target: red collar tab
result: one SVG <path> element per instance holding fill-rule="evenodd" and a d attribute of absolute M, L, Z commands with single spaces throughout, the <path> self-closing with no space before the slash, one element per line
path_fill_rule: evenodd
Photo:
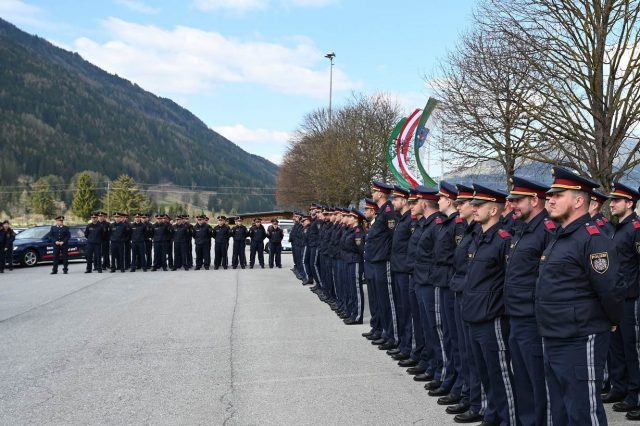
<path fill-rule="evenodd" d="M 640 229 L 640 221 L 637 220 L 639 219 L 636 219 L 632 220 L 633 227 L 636 229 Z"/>
<path fill-rule="evenodd" d="M 589 234 L 592 235 L 600 235 L 600 231 L 598 227 L 595 225 L 586 225 L 586 229 Z"/>
<path fill-rule="evenodd" d="M 461 216 L 456 216 L 455 219 L 455 223 L 458 224 L 462 224 L 463 222 L 463 218 L 462 220 Z"/>
<path fill-rule="evenodd" d="M 511 235 L 508 231 L 507 231 L 503 229 L 499 229 L 497 233 L 501 238 L 505 239 L 512 236 Z"/>
<path fill-rule="evenodd" d="M 441 217 L 437 217 L 435 220 L 436 225 L 437 224 L 441 224 L 443 223 L 443 219 Z"/>
<path fill-rule="evenodd" d="M 552 220 L 546 219 L 545 218 L 544 224 L 547 229 L 551 230 L 555 230 L 556 228 L 555 224 Z"/>

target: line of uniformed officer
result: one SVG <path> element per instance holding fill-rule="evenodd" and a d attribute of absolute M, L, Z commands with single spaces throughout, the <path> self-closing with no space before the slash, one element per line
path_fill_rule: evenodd
<path fill-rule="evenodd" d="M 151 223 L 148 215 L 140 213 L 135 215 L 133 222 L 129 222 L 129 216 L 124 213 L 114 213 L 114 222 L 108 222 L 106 212 L 96 212 L 91 214 L 91 222 L 83 229 L 87 240 L 86 253 L 87 264 L 85 273 L 90 273 L 94 270 L 100 273 L 108 269 L 112 272 L 129 270 L 133 272 L 139 269 L 146 271 L 190 269 L 194 266 L 192 255 L 194 243 L 196 256 L 195 261 L 195 270 L 210 269 L 211 263 L 211 243 L 213 238 L 215 245 L 214 269 L 228 267 L 227 252 L 230 239 L 234 241 L 232 263 L 233 268 L 246 268 L 245 242 L 248 237 L 251 242 L 250 267 L 253 269 L 256 253 L 260 267 L 264 268 L 264 239 L 268 240 L 270 249 L 269 267 L 281 267 L 280 256 L 284 232 L 275 218 L 267 230 L 262 226 L 260 218 L 256 218 L 251 228 L 246 228 L 241 217 L 235 217 L 236 226 L 230 227 L 226 216 L 218 216 L 218 226 L 213 227 L 208 223 L 210 219 L 206 215 L 197 216 L 195 225 L 190 224 L 188 215 L 177 215 L 173 223 L 167 214 L 155 215 L 155 222 Z M 59 216 L 49 232 L 49 241 L 54 244 L 54 267 L 52 273 L 57 273 L 59 261 L 63 260 L 63 272 L 68 273 L 68 257 L 67 248 L 70 235 L 69 228 L 64 225 L 64 216 Z"/>
<path fill-rule="evenodd" d="M 627 418 L 640 420 L 640 329 L 639 298 L 640 220 L 634 212 L 640 193 L 616 181 L 610 194 L 596 193 L 597 183 L 555 166 L 551 187 L 515 176 L 509 193 L 476 184 L 471 187 L 441 182 L 439 188 L 421 186 L 409 191 L 380 182 L 372 182 L 372 199 L 365 199 L 365 211 L 311 205 L 309 216 L 297 212 L 291 236 L 295 274 L 336 311 L 346 324 L 362 324 L 364 302 L 363 275 L 367 283 L 371 329 L 362 335 L 388 354 L 420 382 L 458 423 L 481 422 L 486 425 L 603 425 L 607 422 L 602 403 L 614 403 L 613 410 L 627 413 Z M 610 199 L 615 225 L 601 214 L 602 201 Z M 610 383 L 608 393 L 601 395 L 606 364 Z"/>

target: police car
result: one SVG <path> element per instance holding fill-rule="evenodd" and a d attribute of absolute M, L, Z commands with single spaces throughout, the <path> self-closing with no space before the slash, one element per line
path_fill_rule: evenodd
<path fill-rule="evenodd" d="M 53 260 L 53 244 L 48 242 L 50 226 L 37 226 L 25 230 L 16 235 L 13 248 L 13 263 L 29 267 L 34 266 L 42 262 L 49 262 Z M 84 226 L 69 226 L 71 236 L 68 247 L 69 260 L 78 259 L 85 259 L 85 252 L 87 241 L 84 235 Z"/>

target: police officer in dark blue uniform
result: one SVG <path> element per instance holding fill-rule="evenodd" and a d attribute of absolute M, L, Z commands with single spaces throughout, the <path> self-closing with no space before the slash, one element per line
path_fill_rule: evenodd
<path fill-rule="evenodd" d="M 104 229 L 102 246 L 101 250 L 102 254 L 102 269 L 105 270 L 110 268 L 110 234 L 109 236 L 110 228 L 110 224 L 108 220 L 108 216 L 106 212 L 102 211 L 98 213 L 99 222 Z"/>
<path fill-rule="evenodd" d="M 536 317 L 539 331 L 543 338 L 545 373 L 554 424 L 569 425 L 606 424 L 607 420 L 599 393 L 602 383 L 604 366 L 609 345 L 610 331 L 618 326 L 624 315 L 624 297 L 627 290 L 619 274 L 619 258 L 613 241 L 602 233 L 588 213 L 591 192 L 598 186 L 595 182 L 581 177 L 561 168 L 554 167 L 554 181 L 549 191 L 551 195 L 548 205 L 550 217 L 558 223 L 558 229 L 541 257 L 536 292 Z"/>
<path fill-rule="evenodd" d="M 460 374 L 463 380 L 460 396 L 460 400 L 457 404 L 447 407 L 446 412 L 450 414 L 456 414 L 454 420 L 459 423 L 470 423 L 482 420 L 486 403 L 486 399 L 480 381 L 479 375 L 471 349 L 469 327 L 463 318 L 463 300 L 466 277 L 469 260 L 469 249 L 481 231 L 480 225 L 474 221 L 473 212 L 473 207 L 470 202 L 473 198 L 474 191 L 472 187 L 459 184 L 455 186 L 458 192 L 456 200 L 456 207 L 459 213 L 459 217 L 465 227 L 459 235 L 456 230 L 456 247 L 453 260 L 454 266 L 454 273 L 450 282 L 450 289 L 455 293 L 455 317 L 458 341 L 458 348 L 461 364 Z"/>
<path fill-rule="evenodd" d="M 264 268 L 264 241 L 266 237 L 266 231 L 262 224 L 262 220 L 260 218 L 256 218 L 253 225 L 249 230 L 249 236 L 251 240 L 250 245 L 250 267 L 252 270 L 255 264 L 256 254 L 258 259 L 258 262 L 261 268 Z M 300 249 L 298 246 L 297 248 L 298 252 Z M 301 239 L 297 236 L 298 241 Z M 300 228 L 299 232 L 301 232 Z"/>
<path fill-rule="evenodd" d="M 332 264 L 333 278 L 335 287 L 336 299 L 335 306 L 331 307 L 341 319 L 347 319 L 349 316 L 347 312 L 348 304 L 347 290 L 345 280 L 345 265 L 342 254 L 341 242 L 344 234 L 348 229 L 345 218 L 346 214 L 342 208 L 336 208 L 334 216 L 335 224 L 330 237 L 330 253 Z M 362 243 L 364 246 L 364 239 Z"/>
<path fill-rule="evenodd" d="M 504 284 L 504 273 L 512 235 L 507 230 L 501 229 L 501 214 L 506 202 L 507 193 L 480 185 L 474 184 L 474 197 L 471 202 L 475 221 L 481 226 L 481 231 L 469 250 L 470 260 L 466 276 L 463 300 L 463 319 L 469 323 L 470 346 L 481 381 L 487 396 L 487 408 L 484 414 L 484 421 L 489 424 L 516 425 L 517 421 L 515 396 L 513 390 L 513 379 L 510 367 L 510 357 L 508 345 L 508 322 L 504 314 L 503 292 Z"/>
<path fill-rule="evenodd" d="M 392 282 L 397 295 L 396 302 L 396 309 L 399 337 L 398 348 L 387 351 L 397 361 L 409 359 L 411 354 L 413 342 L 413 332 L 409 294 L 410 269 L 408 264 L 407 251 L 412 232 L 411 227 L 411 210 L 409 202 L 410 191 L 394 185 L 392 204 L 399 217 L 393 233 L 391 256 L 390 260 L 392 275 Z"/>
<path fill-rule="evenodd" d="M 623 319 L 618 328 L 611 336 L 608 364 L 611 389 L 609 393 L 603 397 L 603 403 L 616 402 L 612 407 L 614 411 L 627 412 L 640 409 L 640 369 L 639 364 L 640 356 L 638 336 L 638 322 L 636 317 L 638 312 L 639 294 L 640 221 L 634 210 L 640 195 L 636 190 L 619 182 L 614 182 L 612 191 L 609 196 L 612 216 L 617 218 L 617 224 L 612 224 L 613 232 L 609 235 L 615 244 L 619 258 L 620 272 L 626 289 L 624 313 Z"/>
<path fill-rule="evenodd" d="M 209 269 L 211 263 L 210 252 L 210 246 L 212 235 L 212 230 L 210 225 L 206 223 L 204 215 L 195 217 L 197 222 L 194 228 L 194 237 L 196 256 L 195 270 L 199 270 L 204 266 L 205 270 Z"/>
<path fill-rule="evenodd" d="M 51 274 L 57 274 L 60 260 L 60 256 L 62 256 L 63 266 L 63 274 L 68 274 L 68 242 L 71 237 L 69 228 L 64 225 L 65 216 L 59 216 L 55 218 L 56 224 L 51 227 L 48 238 L 48 242 L 53 243 L 53 268 Z"/>
<path fill-rule="evenodd" d="M 226 222 L 227 220 L 226 216 L 222 215 L 218 217 L 218 225 L 214 226 L 212 234 L 215 242 L 214 265 L 214 270 L 218 270 L 221 265 L 226 270 L 228 267 L 228 248 L 229 240 L 231 237 L 231 231 Z"/>
<path fill-rule="evenodd" d="M 276 219 L 272 219 L 272 223 L 267 230 L 267 237 L 269 241 L 269 267 L 273 269 L 274 265 L 278 268 L 282 268 L 281 261 L 282 241 L 284 237 L 283 229 L 279 225 L 279 221 Z"/>
<path fill-rule="evenodd" d="M 244 226 L 242 217 L 237 216 L 235 220 L 235 226 L 232 231 L 233 245 L 232 266 L 235 270 L 239 265 L 242 269 L 246 269 L 246 256 L 245 252 L 246 244 L 246 239 L 249 234 L 246 226 Z"/>
<path fill-rule="evenodd" d="M 396 308 L 395 303 L 396 295 L 393 288 L 391 277 L 391 267 L 390 262 L 393 233 L 397 224 L 398 217 L 389 198 L 393 190 L 393 186 L 382 182 L 374 181 L 372 185 L 372 198 L 379 208 L 376 219 L 371 226 L 367 235 L 364 258 L 371 269 L 371 277 L 367 284 L 373 286 L 378 313 L 382 322 L 383 332 L 380 338 L 371 342 L 378 346 L 380 350 L 394 349 L 399 344 L 399 339 Z"/>
<path fill-rule="evenodd" d="M 591 200 L 589 206 L 589 213 L 592 219 L 595 223 L 604 233 L 608 235 L 612 235 L 615 230 L 613 225 L 609 220 L 602 212 L 603 205 L 609 198 L 607 195 L 597 190 L 593 190 L 591 194 Z"/>
<path fill-rule="evenodd" d="M 292 270 L 297 278 L 302 280 L 302 274 L 300 271 L 299 248 L 299 234 L 301 227 L 300 221 L 301 215 L 297 212 L 293 212 L 293 219 L 294 223 L 289 234 L 288 239 L 291 245 L 293 262 L 294 264 Z"/>
<path fill-rule="evenodd" d="M 162 215 L 156 215 L 155 218 L 156 219 L 152 227 L 153 255 L 154 257 L 152 271 L 155 271 L 161 268 L 165 271 L 167 271 L 167 260 L 166 245 L 165 243 L 167 234 L 169 234 L 168 227 L 169 226 L 164 220 Z"/>
<path fill-rule="evenodd" d="M 193 245 L 194 229 L 194 225 L 190 221 L 190 216 L 186 213 L 183 217 L 183 222 L 187 228 L 187 246 L 186 253 L 187 251 L 186 263 L 189 269 L 194 268 L 193 255 Z"/>
<path fill-rule="evenodd" d="M 191 239 L 190 228 L 183 215 L 178 215 L 176 218 L 176 222 L 173 228 L 174 263 L 172 271 L 182 268 L 185 270 L 189 270 L 188 251 L 189 244 L 188 243 Z"/>
<path fill-rule="evenodd" d="M 111 224 L 110 229 L 111 264 L 111 268 L 110 272 L 113 273 L 118 269 L 124 273 L 125 271 L 125 242 L 129 240 L 130 234 L 130 230 L 127 224 L 124 222 L 125 214 L 121 213 L 115 213 L 115 222 Z"/>
<path fill-rule="evenodd" d="M 130 231 L 131 248 L 132 252 L 132 258 L 130 266 L 130 272 L 134 272 L 138 269 L 141 269 L 147 273 L 146 253 L 145 240 L 146 240 L 148 231 L 147 226 L 142 220 L 144 214 L 138 213 L 134 216 L 134 221 L 129 225 Z"/>
<path fill-rule="evenodd" d="M 542 339 L 538 332 L 534 308 L 536 284 L 540 259 L 545 248 L 555 232 L 556 226 L 548 217 L 548 213 L 544 207 L 548 187 L 536 182 L 515 176 L 512 180 L 513 187 L 508 198 L 514 209 L 515 216 L 521 224 L 512 239 L 505 276 L 504 296 L 505 302 L 505 313 L 509 317 L 510 329 L 509 344 L 514 375 L 515 392 L 518 403 L 518 418 L 522 426 L 546 425 L 550 417 L 544 374 Z"/>
<path fill-rule="evenodd" d="M 365 219 L 364 214 L 360 213 L 357 209 L 352 209 L 346 214 L 348 226 L 342 237 L 341 243 L 341 247 L 344 253 L 344 259 L 346 266 L 346 270 L 344 275 L 345 279 L 343 283 L 347 297 L 347 312 L 348 316 L 344 319 L 344 323 L 348 325 L 363 324 L 364 296 L 362 283 L 363 271 L 362 271 L 365 236 L 363 227 L 361 226 Z"/>
<path fill-rule="evenodd" d="M 367 339 L 373 341 L 380 339 L 383 331 L 383 325 L 376 297 L 377 297 L 373 282 L 373 275 L 371 263 L 367 259 L 367 245 L 365 240 L 364 267 L 364 278 L 367 283 L 367 295 L 370 314 L 370 331 L 361 334 Z M 369 198 L 365 198 L 365 206 L 364 213 L 369 223 L 373 223 L 376 219 L 379 207 L 373 199 Z"/>
<path fill-rule="evenodd" d="M 144 246 L 145 248 L 145 257 L 144 261 L 146 266 L 144 267 L 148 270 L 151 269 L 153 264 L 152 254 L 153 240 L 152 242 L 153 234 L 153 230 L 150 222 L 149 221 L 149 215 L 143 212 L 142 217 L 142 222 L 145 228 Z"/>
<path fill-rule="evenodd" d="M 419 199 L 415 209 L 416 214 L 423 216 L 424 220 L 419 222 L 416 232 L 420 234 L 420 238 L 417 242 L 412 277 L 415 283 L 414 288 L 419 307 L 421 326 L 423 334 L 424 346 L 420 356 L 422 365 L 426 364 L 425 372 L 414 377 L 414 381 L 429 381 L 424 387 L 429 390 L 438 389 L 442 383 L 442 379 L 446 380 L 448 372 L 443 368 L 443 355 L 436 326 L 436 310 L 435 293 L 432 278 L 434 264 L 438 223 L 443 217 L 439 210 L 438 203 L 438 188 L 434 188 L 422 186 L 416 186 L 416 191 Z"/>
<path fill-rule="evenodd" d="M 320 206 L 314 203 L 313 203 L 310 212 L 312 218 L 312 222 L 307 230 L 306 237 L 306 243 L 305 262 L 308 274 L 306 283 L 315 285 L 310 290 L 315 291 L 322 288 L 320 280 L 319 271 L 317 263 L 318 260 L 317 249 L 319 241 L 319 232 L 321 228 L 321 221 L 319 218 Z"/>
<path fill-rule="evenodd" d="M 441 346 L 440 348 L 443 358 L 443 369 L 447 372 L 441 380 L 440 387 L 429 391 L 429 396 L 439 396 L 438 403 L 442 405 L 455 404 L 461 400 L 461 395 L 463 382 L 461 361 L 458 349 L 458 341 L 455 314 L 455 293 L 449 289 L 450 281 L 454 271 L 454 255 L 459 236 L 463 234 L 465 226 L 454 204 L 458 194 L 457 188 L 449 182 L 441 181 L 440 185 L 438 205 L 441 216 L 436 222 L 440 222 L 437 231 L 435 246 L 435 256 L 431 277 L 434 287 L 434 297 L 436 304 L 436 328 Z"/>
<path fill-rule="evenodd" d="M 8 220 L 4 220 L 0 226 L 0 273 L 3 273 L 5 266 L 5 262 L 9 271 L 13 271 L 13 244 L 15 240 L 16 232 L 12 229 Z"/>
<path fill-rule="evenodd" d="M 105 229 L 98 221 L 98 213 L 91 213 L 91 223 L 88 224 L 84 231 L 85 238 L 87 238 L 86 255 L 87 264 L 85 273 L 92 273 L 92 267 L 100 273 L 102 273 L 102 255 L 101 250 L 104 237 Z"/>

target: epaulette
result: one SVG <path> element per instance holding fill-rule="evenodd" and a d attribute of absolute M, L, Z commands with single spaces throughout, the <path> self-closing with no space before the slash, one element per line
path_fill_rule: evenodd
<path fill-rule="evenodd" d="M 508 231 L 503 229 L 499 229 L 498 232 L 497 232 L 500 237 L 504 239 L 511 237 L 511 235 Z"/>
<path fill-rule="evenodd" d="M 640 221 L 638 219 L 634 219 L 633 221 L 632 219 L 632 224 L 635 229 L 639 229 L 640 227 Z"/>
<path fill-rule="evenodd" d="M 544 221 L 544 225 L 548 230 L 552 230 L 552 231 L 556 229 L 556 225 L 555 224 L 552 220 L 546 219 Z"/>
<path fill-rule="evenodd" d="M 441 217 L 437 217 L 435 220 L 435 223 L 439 225 L 443 223 L 443 219 Z"/>
<path fill-rule="evenodd" d="M 600 231 L 598 227 L 596 225 L 592 225 L 586 224 L 585 227 L 587 231 L 590 235 L 600 235 Z"/>
<path fill-rule="evenodd" d="M 456 216 L 455 219 L 455 223 L 458 224 L 462 224 L 463 222 L 463 220 L 461 216 Z"/>

